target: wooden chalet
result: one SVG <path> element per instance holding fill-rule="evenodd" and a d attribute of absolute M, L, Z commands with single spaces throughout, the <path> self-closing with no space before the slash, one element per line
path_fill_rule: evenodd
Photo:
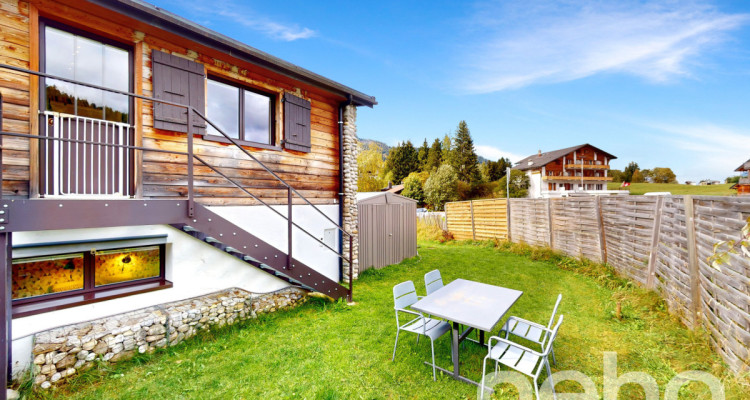
<path fill-rule="evenodd" d="M 738 167 L 735 171 L 740 173 L 740 178 L 738 183 L 731 186 L 732 189 L 736 189 L 739 196 L 750 196 L 750 179 L 748 176 L 748 171 L 750 171 L 750 159 Z"/>
<path fill-rule="evenodd" d="M 526 172 L 530 180 L 529 197 L 535 198 L 546 197 L 561 197 L 575 192 L 593 194 L 609 194 L 620 191 L 607 191 L 607 183 L 613 179 L 608 176 L 609 162 L 617 157 L 589 144 L 575 146 L 548 152 L 542 152 L 525 158 L 518 162 L 514 168 Z"/>
<path fill-rule="evenodd" d="M 0 201 L 0 245 L 6 277 L 2 284 L 4 329 L 0 329 L 0 377 L 9 376 L 9 348 L 17 355 L 29 351 L 39 333 L 60 326 L 234 287 L 253 292 L 270 292 L 290 285 L 334 297 L 351 296 L 351 279 L 357 276 L 356 209 L 356 138 L 356 107 L 377 105 L 375 98 L 263 52 L 140 0 L 0 0 L 0 78 L 2 194 Z M 29 367 L 30 361 L 18 356 L 11 365 L 15 373 Z"/>

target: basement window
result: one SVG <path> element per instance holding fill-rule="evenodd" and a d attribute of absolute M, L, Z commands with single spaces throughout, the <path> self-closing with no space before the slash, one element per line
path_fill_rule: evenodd
<path fill-rule="evenodd" d="M 149 238 L 125 238 L 96 242 L 73 242 L 14 247 L 14 256 L 12 264 L 12 299 L 13 317 L 20 317 L 29 315 L 171 287 L 172 283 L 165 279 L 165 237 L 158 236 Z M 63 253 L 54 253 L 61 250 L 70 250 Z M 148 244 L 141 247 L 137 244 Z M 29 253 L 36 256 L 28 257 Z"/>

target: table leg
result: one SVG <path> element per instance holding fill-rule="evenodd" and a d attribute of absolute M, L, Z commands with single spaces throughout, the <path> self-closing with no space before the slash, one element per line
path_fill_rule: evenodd
<path fill-rule="evenodd" d="M 459 368 L 459 332 L 460 327 L 458 323 L 454 322 L 452 332 L 452 360 L 454 365 L 453 372 L 454 378 L 458 379 L 460 375 Z"/>
<path fill-rule="evenodd" d="M 479 341 L 480 345 L 484 345 L 484 338 L 485 332 L 483 330 L 479 330 Z"/>

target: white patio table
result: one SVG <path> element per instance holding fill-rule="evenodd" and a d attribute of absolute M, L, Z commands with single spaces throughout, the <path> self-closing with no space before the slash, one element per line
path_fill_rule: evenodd
<path fill-rule="evenodd" d="M 478 386 L 478 383 L 460 375 L 459 358 L 459 344 L 475 329 L 479 330 L 480 336 L 480 343 L 484 345 L 484 332 L 490 332 L 520 297 L 523 293 L 522 291 L 461 279 L 457 279 L 442 288 L 423 298 L 411 306 L 412 309 L 452 322 L 452 341 L 451 346 L 453 366 L 453 372 L 437 366 L 437 368 L 458 380 L 473 384 Z M 459 332 L 459 325 L 465 325 L 467 328 L 463 333 Z"/>

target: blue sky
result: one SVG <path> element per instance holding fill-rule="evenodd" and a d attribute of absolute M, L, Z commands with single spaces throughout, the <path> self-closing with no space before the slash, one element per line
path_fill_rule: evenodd
<path fill-rule="evenodd" d="M 355 2 L 347 1 L 305 2 L 159 0 L 152 3 L 271 54 L 376 97 L 379 103 L 374 109 L 360 108 L 358 119 L 359 136 L 392 144 L 409 139 L 416 145 L 454 131 L 460 120 L 467 120 L 478 154 L 493 159 L 507 155 L 513 162 L 533 153 L 589 143 L 617 156 L 612 168 L 622 168 L 633 160 L 643 168 L 672 167 L 680 182 L 705 178 L 722 179 L 733 174 L 734 169 L 750 157 L 750 3 L 722 1 L 507 1 Z"/>

